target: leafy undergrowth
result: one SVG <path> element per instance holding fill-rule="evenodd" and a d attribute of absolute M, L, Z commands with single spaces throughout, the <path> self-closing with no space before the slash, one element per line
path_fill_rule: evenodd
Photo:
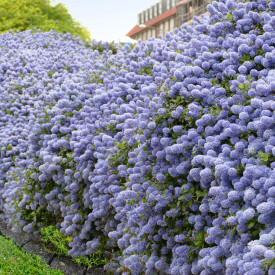
<path fill-rule="evenodd" d="M 39 256 L 30 254 L 23 251 L 18 248 L 12 241 L 0 236 L 0 241 L 1 245 L 0 250 L 0 275 L 8 275 L 12 274 L 21 275 L 31 274 L 40 275 L 62 275 L 63 272 L 56 270 L 50 269 L 46 263 L 42 261 L 42 260 Z"/>
<path fill-rule="evenodd" d="M 72 237 L 66 236 L 63 235 L 56 227 L 52 226 L 47 226 L 49 227 L 42 228 L 41 231 L 41 241 L 44 247 L 48 252 L 53 253 L 59 256 L 68 256 L 68 252 L 70 248 L 68 244 L 72 241 Z M 72 257 L 72 260 L 78 264 L 78 265 L 82 265 L 89 268 L 100 267 L 104 266 L 107 262 L 108 260 L 104 253 L 98 252 L 97 252 L 84 257 L 78 256 L 80 257 Z"/>

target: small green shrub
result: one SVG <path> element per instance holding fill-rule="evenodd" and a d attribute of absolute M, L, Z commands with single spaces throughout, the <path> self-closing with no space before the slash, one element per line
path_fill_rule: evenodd
<path fill-rule="evenodd" d="M 64 236 L 56 227 L 52 226 L 48 226 L 48 227 L 41 228 L 41 239 L 42 243 L 47 251 L 51 253 L 53 253 L 59 256 L 68 256 L 69 247 L 69 243 L 72 241 L 72 237 Z M 89 268 L 94 267 L 99 267 L 105 265 L 108 261 L 106 256 L 102 252 L 98 252 L 92 254 L 85 257 L 72 257 L 73 261 L 75 262 L 79 265 L 83 265 Z"/>

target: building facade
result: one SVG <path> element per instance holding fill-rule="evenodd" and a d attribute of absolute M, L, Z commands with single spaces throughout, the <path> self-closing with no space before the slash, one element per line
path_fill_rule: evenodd
<path fill-rule="evenodd" d="M 166 32 L 173 30 L 177 27 L 181 26 L 182 24 L 191 22 L 194 16 L 199 16 L 207 11 L 206 8 L 208 4 L 213 1 L 207 0 L 160 0 L 159 2 L 147 9 L 138 14 L 137 25 L 132 28 L 126 35 L 130 37 L 135 40 L 147 40 L 152 37 L 164 36 Z"/>

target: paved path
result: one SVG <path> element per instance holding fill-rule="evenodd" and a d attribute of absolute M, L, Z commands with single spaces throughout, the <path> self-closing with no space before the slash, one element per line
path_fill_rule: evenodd
<path fill-rule="evenodd" d="M 51 268 L 60 270 L 66 275 L 106 275 L 107 273 L 101 268 L 96 268 L 87 270 L 87 268 L 79 266 L 75 263 L 68 257 L 59 257 L 54 254 L 48 253 L 44 248 L 41 243 L 27 240 L 19 233 L 14 233 L 6 227 L 6 226 L 0 219 L 0 234 L 10 239 L 13 239 L 16 244 L 21 248 L 28 252 L 41 256 L 41 257 Z"/>

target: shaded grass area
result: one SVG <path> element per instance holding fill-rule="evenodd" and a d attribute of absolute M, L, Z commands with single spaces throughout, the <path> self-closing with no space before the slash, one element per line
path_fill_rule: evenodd
<path fill-rule="evenodd" d="M 19 248 L 11 241 L 0 235 L 0 275 L 9 275 L 13 274 L 20 275 L 63 275 L 63 272 L 55 270 L 50 269 L 46 263 L 37 255 L 33 255 L 24 251 Z"/>

